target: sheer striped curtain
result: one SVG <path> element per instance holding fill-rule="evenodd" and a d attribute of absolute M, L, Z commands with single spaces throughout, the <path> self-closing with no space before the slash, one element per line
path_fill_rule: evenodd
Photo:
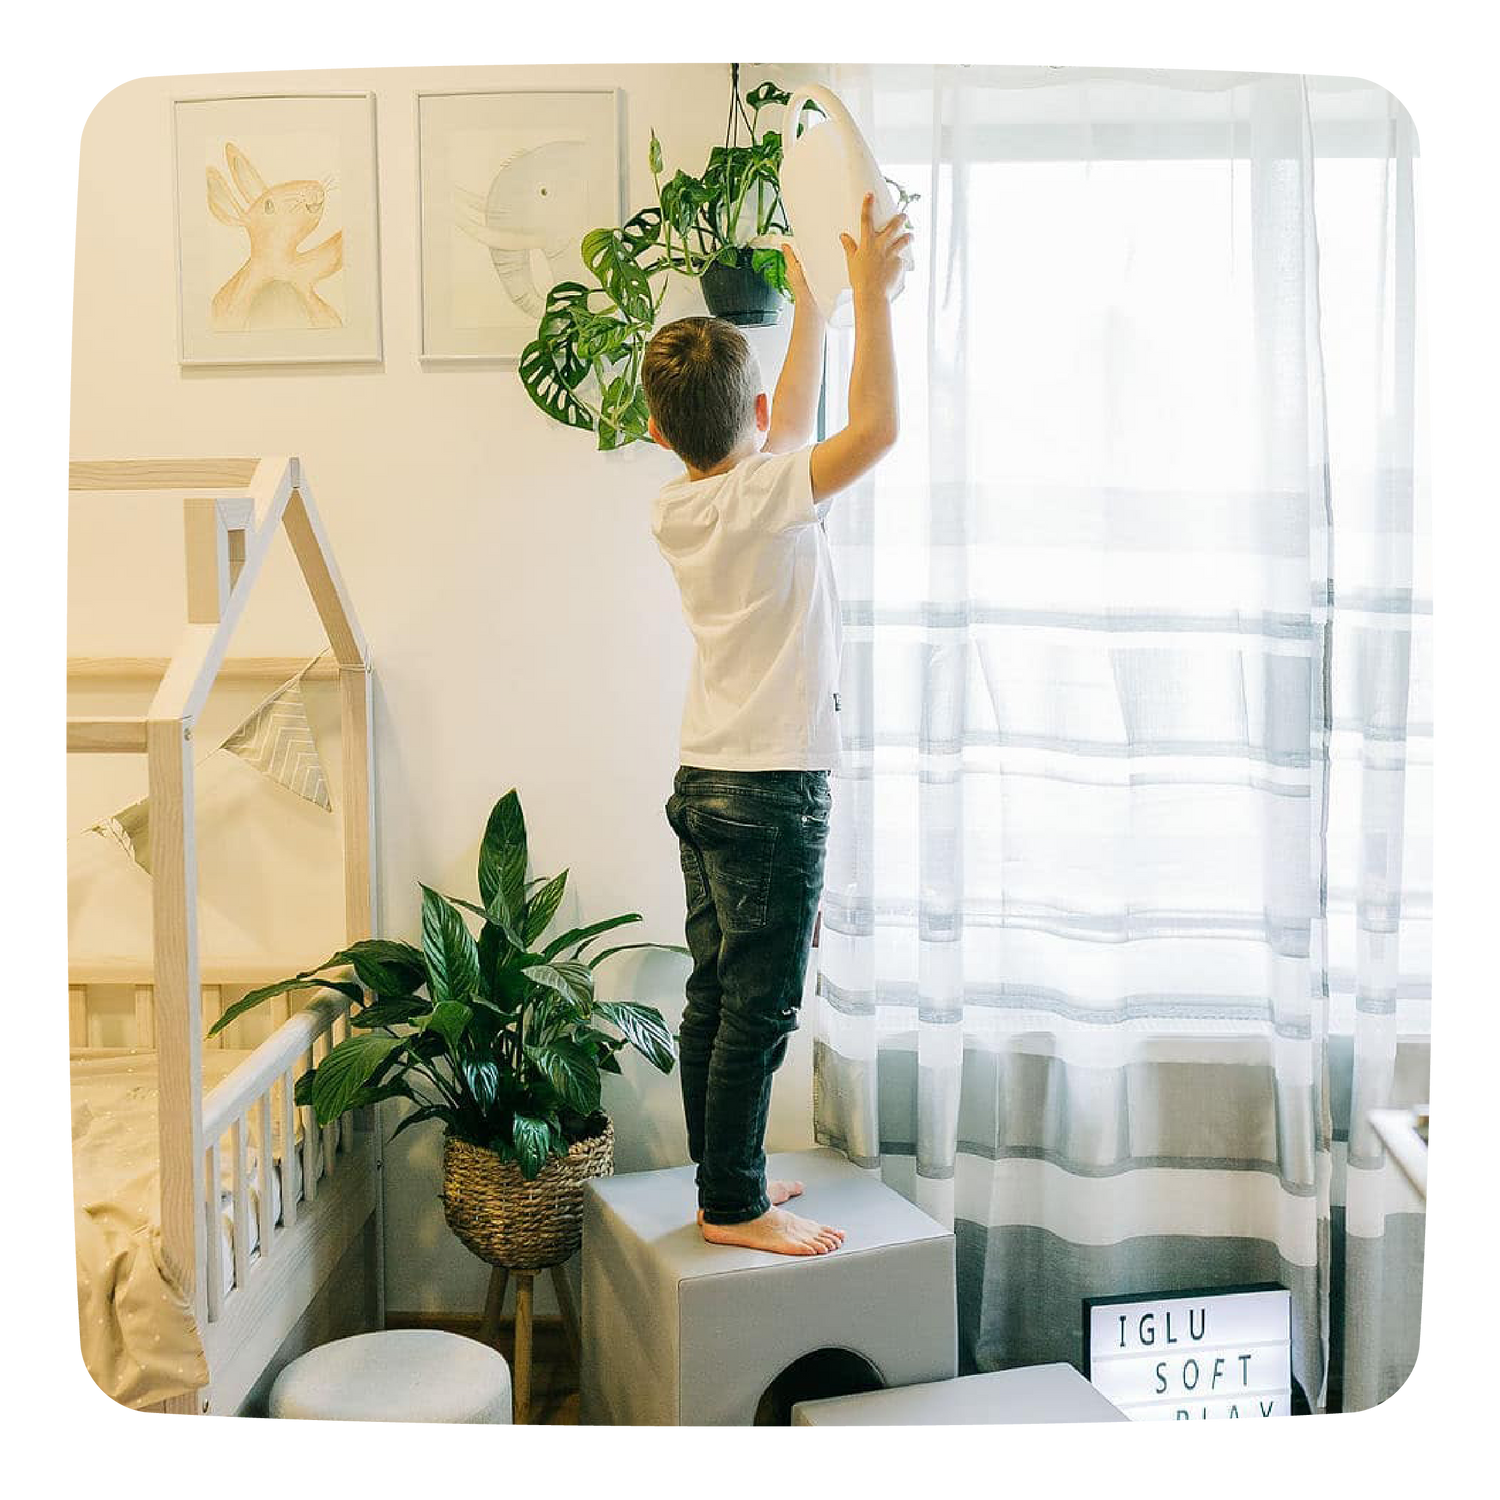
<path fill-rule="evenodd" d="M 815 1050 L 816 1131 L 956 1229 L 963 1363 L 973 1370 L 1080 1357 L 1083 1297 L 1274 1280 L 1295 1293 L 1294 1375 L 1310 1408 L 1371 1406 L 1400 1384 L 1416 1355 L 1422 1207 L 1367 1126 L 1371 1107 L 1424 1100 L 1428 998 L 1430 725 L 1425 534 L 1415 448 L 1413 130 L 1396 100 L 1355 80 L 1062 70 L 837 69 L 832 81 L 917 203 L 921 263 L 896 307 L 904 425 L 898 453 L 829 516 L 845 621 L 843 741 L 827 870 Z M 841 402 L 852 346 L 842 334 L 830 349 L 830 401 Z"/>

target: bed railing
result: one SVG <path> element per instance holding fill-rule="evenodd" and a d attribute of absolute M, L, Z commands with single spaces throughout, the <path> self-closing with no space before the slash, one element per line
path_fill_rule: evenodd
<path fill-rule="evenodd" d="M 309 1205 L 316 1201 L 320 1186 L 339 1169 L 353 1128 L 348 1116 L 319 1128 L 310 1106 L 295 1104 L 295 1082 L 349 1034 L 349 999 L 331 990 L 292 1014 L 287 995 L 268 1001 L 274 1031 L 203 1098 L 204 1149 L 202 1207 L 208 1251 L 205 1267 L 206 1315 L 210 1325 L 225 1315 L 229 1302 L 247 1286 L 254 1220 L 257 1264 L 267 1266 Z M 70 973 L 70 1045 L 100 1056 L 155 1047 L 154 988 L 124 965 L 81 966 Z M 101 985 L 118 985 L 134 978 L 133 1047 L 93 1047 L 90 1032 L 90 992 Z M 223 971 L 225 982 L 202 985 L 204 1026 L 218 1019 L 223 993 L 270 981 L 282 975 L 241 969 Z M 227 1160 L 232 1214 L 233 1270 L 226 1281 L 216 1250 Z M 243 1020 L 203 1044 L 218 1048 Z"/>
<path fill-rule="evenodd" d="M 294 1229 L 301 1205 L 316 1201 L 320 1179 L 334 1175 L 344 1140 L 344 1118 L 319 1129 L 311 1107 L 294 1103 L 295 1081 L 348 1034 L 348 999 L 332 993 L 297 1013 L 205 1097 L 203 1111 L 205 1150 L 202 1205 L 210 1252 L 207 1259 L 206 1312 L 210 1324 L 224 1317 L 229 1299 L 244 1293 L 249 1277 L 252 1188 L 249 1160 L 252 1141 L 256 1158 L 254 1191 L 259 1258 L 268 1265 L 280 1243 Z M 226 1286 L 217 1248 L 219 1218 L 222 1212 L 223 1140 L 228 1137 L 232 1215 L 233 1277 Z M 279 1168 L 280 1216 L 275 1211 L 272 1176 Z M 300 1116 L 302 1131 L 299 1149 L 296 1131 Z M 300 1150 L 300 1171 L 292 1171 Z M 273 1148 L 279 1127 L 280 1151 Z"/>
<path fill-rule="evenodd" d="M 144 716 L 69 720 L 68 749 L 96 753 L 143 753 L 147 756 L 152 882 L 153 959 L 150 985 L 137 983 L 138 1028 L 153 1039 L 158 1058 L 162 1252 L 170 1271 L 192 1298 L 200 1321 L 211 1318 L 210 1299 L 223 1305 L 217 1234 L 210 1235 L 221 1136 L 228 1134 L 236 1230 L 248 1229 L 247 1157 L 252 1131 L 257 1133 L 261 1174 L 272 1168 L 265 1142 L 275 1117 L 285 1124 L 292 1114 L 291 1086 L 303 1060 L 321 1057 L 347 1020 L 318 1003 L 293 1016 L 205 1101 L 201 1085 L 205 1008 L 218 1002 L 198 957 L 196 850 L 193 823 L 193 730 L 227 658 L 228 648 L 276 535 L 286 533 L 332 650 L 340 686 L 343 771 L 341 805 L 346 941 L 371 936 L 373 919 L 371 694 L 367 650 L 297 458 L 259 459 L 142 460 L 70 463 L 70 490 L 183 490 L 188 622 Z M 70 1035 L 87 1040 L 87 988 L 70 975 Z M 336 1159 L 340 1126 L 321 1133 L 326 1172 Z M 235 1233 L 236 1260 L 248 1258 L 248 1233 Z M 304 1172 L 304 1192 L 309 1200 L 317 1193 L 316 1174 Z M 308 1120 L 303 1139 L 305 1166 L 315 1134 Z M 275 1255 L 275 1238 L 261 1225 L 261 1245 Z M 262 1217 L 269 1211 L 269 1182 L 260 1184 Z M 284 1193 L 283 1217 L 298 1210 Z"/>

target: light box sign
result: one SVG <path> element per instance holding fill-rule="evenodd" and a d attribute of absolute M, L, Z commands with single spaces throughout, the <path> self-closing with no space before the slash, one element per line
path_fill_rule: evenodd
<path fill-rule="evenodd" d="M 1291 1293 L 1281 1286 L 1269 1285 L 1090 1299 L 1084 1302 L 1085 1363 L 1092 1384 L 1132 1420 L 1193 1420 L 1273 1417 L 1291 1414 Z"/>

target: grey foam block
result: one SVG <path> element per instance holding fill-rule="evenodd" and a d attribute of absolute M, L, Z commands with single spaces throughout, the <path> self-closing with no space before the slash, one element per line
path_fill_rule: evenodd
<path fill-rule="evenodd" d="M 848 1350 L 868 1361 L 884 1386 L 950 1379 L 957 1370 L 954 1238 L 943 1226 L 833 1150 L 774 1155 L 768 1163 L 768 1176 L 802 1179 L 806 1190 L 798 1211 L 846 1231 L 841 1249 L 818 1257 L 790 1257 L 705 1243 L 695 1223 L 693 1167 L 621 1175 L 587 1184 L 583 1241 L 581 1420 L 586 1423 L 648 1425 L 750 1425 L 771 1382 L 802 1356 L 828 1349 Z"/>
<path fill-rule="evenodd" d="M 958 1379 L 800 1403 L 792 1409 L 792 1425 L 809 1426 L 869 1425 L 874 1426 L 1016 1424 L 1072 1422 L 1120 1422 L 1130 1420 L 1068 1364 L 1058 1363 L 962 1377 Z"/>

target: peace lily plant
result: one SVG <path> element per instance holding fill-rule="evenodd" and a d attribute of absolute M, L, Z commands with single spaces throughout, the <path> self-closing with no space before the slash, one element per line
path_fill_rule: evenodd
<path fill-rule="evenodd" d="M 520 800 L 513 789 L 496 803 L 487 821 L 478 859 L 479 904 L 423 887 L 421 946 L 383 938 L 354 943 L 315 968 L 250 992 L 221 1015 L 210 1036 L 266 1000 L 295 990 L 328 988 L 349 996 L 352 1033 L 295 1083 L 294 1102 L 311 1106 L 320 1126 L 347 1112 L 397 1097 L 414 1105 L 394 1134 L 427 1119 L 441 1120 L 450 1136 L 492 1152 L 534 1180 L 549 1161 L 604 1128 L 600 1108 L 602 1073 L 620 1073 L 619 1053 L 629 1045 L 665 1074 L 676 1060 L 672 1036 L 658 1010 L 635 1002 L 597 999 L 594 972 L 617 952 L 647 948 L 686 953 L 679 946 L 642 942 L 586 952 L 604 933 L 641 920 L 638 912 L 615 916 L 542 940 L 563 897 L 569 872 L 527 881 L 528 839 Z M 339 969 L 354 971 L 352 979 L 329 976 Z"/>

